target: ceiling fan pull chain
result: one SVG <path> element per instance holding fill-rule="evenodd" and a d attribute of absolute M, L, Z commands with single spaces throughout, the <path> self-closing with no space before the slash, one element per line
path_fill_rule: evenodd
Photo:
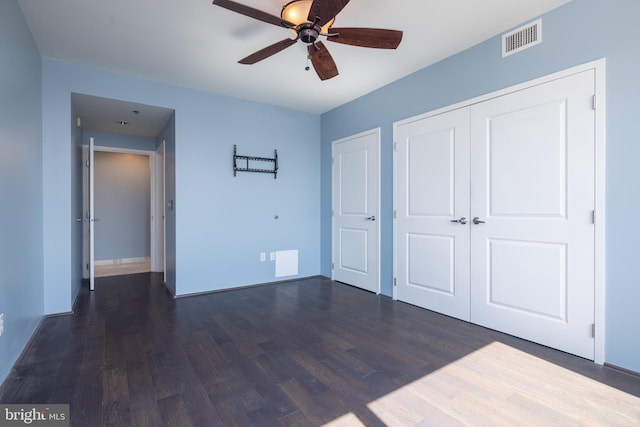
<path fill-rule="evenodd" d="M 308 53 L 307 58 L 307 64 L 305 68 L 306 71 L 309 71 L 310 70 L 309 61 L 311 58 L 311 57 Z"/>

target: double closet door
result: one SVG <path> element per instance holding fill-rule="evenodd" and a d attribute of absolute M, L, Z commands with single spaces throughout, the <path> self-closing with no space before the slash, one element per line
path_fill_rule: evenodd
<path fill-rule="evenodd" d="M 594 302 L 595 116 L 593 108 L 594 71 L 590 70 L 451 111 L 397 124 L 394 130 L 395 146 L 395 234 L 396 296 L 400 300 L 588 358 L 594 359 Z"/>

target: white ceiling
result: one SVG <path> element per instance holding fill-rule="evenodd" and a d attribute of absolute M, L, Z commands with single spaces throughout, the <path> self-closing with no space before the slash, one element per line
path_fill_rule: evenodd
<path fill-rule="evenodd" d="M 236 61 L 255 51 L 291 35 L 288 30 L 240 15 L 214 5 L 207 0 L 18 0 L 42 56 L 105 69 L 190 88 L 316 113 L 323 113 L 389 83 L 523 23 L 571 0 L 352 0 L 337 17 L 335 27 L 368 27 L 404 30 L 404 39 L 397 50 L 381 50 L 326 43 L 340 71 L 339 77 L 322 82 L 313 71 L 306 72 L 306 46 L 301 42 L 255 65 L 241 65 Z M 288 0 L 241 0 L 243 4 L 277 15 Z"/>

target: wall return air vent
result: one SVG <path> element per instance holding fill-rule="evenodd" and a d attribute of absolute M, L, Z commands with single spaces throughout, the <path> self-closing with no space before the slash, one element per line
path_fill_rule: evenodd
<path fill-rule="evenodd" d="M 539 19 L 503 35 L 502 38 L 502 58 L 516 53 L 541 43 L 542 41 L 542 23 L 541 19 Z"/>

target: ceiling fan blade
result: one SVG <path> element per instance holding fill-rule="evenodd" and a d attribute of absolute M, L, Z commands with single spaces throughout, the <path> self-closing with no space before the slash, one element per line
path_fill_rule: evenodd
<path fill-rule="evenodd" d="M 238 61 L 241 64 L 254 64 L 271 56 L 279 52 L 296 43 L 298 39 L 291 39 L 287 38 L 283 40 L 273 44 L 254 53 Z"/>
<path fill-rule="evenodd" d="M 386 49 L 396 49 L 402 40 L 403 32 L 395 30 L 367 28 L 331 28 L 329 31 L 330 34 L 338 34 L 335 36 L 326 37 L 328 41 L 345 44 L 363 47 Z"/>
<path fill-rule="evenodd" d="M 281 18 L 251 7 L 235 2 L 227 0 L 213 0 L 213 4 L 221 7 L 258 20 L 278 26 L 288 28 L 295 28 L 296 25 Z"/>
<path fill-rule="evenodd" d="M 314 0 L 311 6 L 308 17 L 308 21 L 313 22 L 315 21 L 316 17 L 319 18 L 318 25 L 323 26 L 336 16 L 349 2 L 351 0 Z"/>
<path fill-rule="evenodd" d="M 338 69 L 332 57 L 327 49 L 322 42 L 318 42 L 308 45 L 308 51 L 313 67 L 321 80 L 326 80 L 334 77 L 338 75 Z"/>

